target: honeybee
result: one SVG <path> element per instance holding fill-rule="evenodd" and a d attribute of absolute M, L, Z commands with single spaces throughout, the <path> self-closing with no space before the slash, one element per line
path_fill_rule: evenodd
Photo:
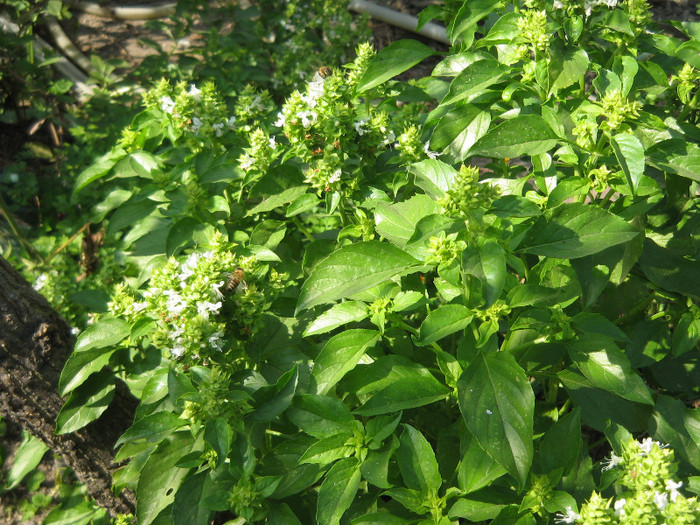
<path fill-rule="evenodd" d="M 323 66 L 318 69 L 318 73 L 322 78 L 326 78 L 330 76 L 332 73 L 331 67 Z"/>
<path fill-rule="evenodd" d="M 245 274 L 243 269 L 239 267 L 229 275 L 227 280 L 223 287 L 223 291 L 225 294 L 229 294 L 247 289 L 247 284 L 245 280 Z"/>

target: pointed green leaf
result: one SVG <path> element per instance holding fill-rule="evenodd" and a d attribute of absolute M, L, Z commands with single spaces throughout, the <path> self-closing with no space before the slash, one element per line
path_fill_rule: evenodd
<path fill-rule="evenodd" d="M 448 153 L 458 162 L 466 159 L 472 146 L 487 132 L 491 121 L 491 114 L 476 106 L 468 104 L 463 104 L 447 112 L 437 123 L 430 138 L 430 148 L 435 151 Z"/>
<path fill-rule="evenodd" d="M 634 227 L 616 215 L 595 206 L 581 203 L 569 203 L 560 205 L 542 217 L 538 218 L 532 228 L 528 231 L 519 248 L 522 252 L 558 258 L 577 258 L 597 253 L 612 246 L 630 241 L 640 234 Z"/>
<path fill-rule="evenodd" d="M 346 301 L 335 305 L 315 319 L 311 323 L 304 332 L 304 337 L 326 333 L 346 324 L 360 321 L 368 317 L 367 305 L 361 301 Z"/>
<path fill-rule="evenodd" d="M 478 155 L 497 158 L 513 158 L 525 155 L 534 155 L 547 152 L 554 148 L 557 143 L 557 135 L 540 115 L 521 115 L 505 121 L 492 129 L 476 142 L 470 151 L 470 155 Z"/>
<path fill-rule="evenodd" d="M 372 58 L 366 70 L 358 82 L 356 89 L 358 94 L 377 86 L 414 66 L 428 57 L 437 53 L 427 46 L 417 41 L 407 39 L 397 41 L 379 51 L 376 56 Z"/>
<path fill-rule="evenodd" d="M 318 493 L 316 519 L 319 524 L 330 525 L 338 525 L 342 516 L 354 500 L 361 480 L 360 463 L 357 458 L 345 458 L 333 465 L 326 475 Z"/>
<path fill-rule="evenodd" d="M 161 411 L 144 417 L 135 422 L 118 440 L 115 444 L 115 447 L 127 442 L 132 441 L 143 440 L 147 442 L 159 442 L 179 428 L 188 424 L 188 421 L 179 417 L 171 412 Z"/>
<path fill-rule="evenodd" d="M 407 253 L 391 244 L 377 241 L 368 241 L 347 245 L 334 252 L 314 267 L 310 275 L 302 286 L 296 310 L 297 313 L 317 305 L 337 300 L 366 290 L 396 275 L 418 270 L 422 264 Z"/>
<path fill-rule="evenodd" d="M 395 455 L 403 479 L 407 487 L 418 491 L 426 495 L 432 490 L 438 491 L 442 484 L 442 480 L 436 458 L 431 446 L 421 432 L 409 425 L 403 424 L 404 429 L 400 437 L 400 445 Z"/>
<path fill-rule="evenodd" d="M 190 452 L 193 447 L 193 438 L 189 432 L 181 432 L 173 435 L 165 441 L 151 454 L 141 470 L 136 491 L 137 502 L 136 517 L 140 525 L 150 525 L 162 510 L 169 506 L 175 500 L 175 494 L 190 470 L 176 466 L 181 457 Z"/>
<path fill-rule="evenodd" d="M 107 409 L 113 398 L 115 389 L 113 372 L 108 370 L 103 372 L 98 372 L 92 375 L 82 384 L 72 392 L 61 409 L 56 419 L 56 434 L 66 434 L 82 428 L 98 418 Z"/>
<path fill-rule="evenodd" d="M 78 387 L 92 374 L 99 371 L 108 364 L 110 357 L 117 348 L 113 348 L 106 350 L 103 348 L 92 348 L 87 350 L 71 354 L 62 371 L 59 380 L 59 395 L 64 396 Z"/>
<path fill-rule="evenodd" d="M 488 86 L 498 83 L 503 76 L 509 72 L 509 68 L 505 67 L 495 60 L 479 60 L 468 66 L 452 81 L 448 92 L 441 102 L 441 105 L 445 105 L 454 104 L 460 101 L 476 95 L 481 95 Z"/>
<path fill-rule="evenodd" d="M 15 487 L 32 471 L 38 466 L 49 447 L 44 444 L 41 440 L 33 436 L 24 430 L 22 433 L 22 441 L 16 451 L 5 478 L 0 485 L 0 494 Z"/>
<path fill-rule="evenodd" d="M 590 380 L 595 387 L 611 392 L 619 396 L 634 402 L 650 405 L 654 404 L 650 391 L 638 373 L 634 370 L 625 354 L 617 346 L 612 339 L 600 334 L 586 333 L 577 338 L 564 343 L 572 360 L 583 374 Z"/>
<path fill-rule="evenodd" d="M 467 274 L 475 276 L 482 282 L 483 290 L 483 295 L 486 302 L 485 306 L 489 307 L 498 299 L 505 284 L 506 270 L 506 264 L 505 253 L 502 247 L 496 242 L 490 241 L 478 246 L 469 247 L 463 251 L 461 262 L 463 271 Z"/>
<path fill-rule="evenodd" d="M 413 236 L 417 223 L 422 219 L 432 214 L 438 213 L 439 209 L 437 203 L 426 195 L 420 194 L 412 197 L 405 201 L 396 203 L 391 205 L 381 202 L 375 207 L 375 221 L 377 233 L 391 242 L 401 247 L 405 246 L 409 239 Z"/>
<path fill-rule="evenodd" d="M 380 335 L 377 330 L 353 329 L 341 333 L 331 338 L 318 355 L 314 362 L 312 375 L 316 381 L 316 393 L 325 394 L 348 372 L 353 369 L 368 349 L 376 343 Z"/>
<path fill-rule="evenodd" d="M 495 353 L 482 353 L 471 362 L 458 381 L 459 406 L 468 428 L 476 438 L 483 449 L 506 469 L 518 482 L 521 487 L 525 485 L 533 456 L 533 447 L 534 395 L 527 377 L 522 369 L 511 355 L 503 352 Z"/>
<path fill-rule="evenodd" d="M 314 437 L 322 438 L 341 433 L 352 433 L 354 418 L 347 407 L 338 398 L 321 395 L 300 394 L 294 399 L 292 407 L 287 411 L 286 416 L 301 430 Z"/>
<path fill-rule="evenodd" d="M 350 372 L 346 376 L 342 384 L 343 390 L 353 392 L 364 405 L 354 412 L 364 416 L 370 416 L 390 413 L 426 405 L 443 399 L 449 394 L 450 390 L 444 386 L 432 375 L 428 369 L 417 363 L 399 355 L 388 355 L 379 358 L 373 363 L 366 365 L 358 365 Z"/>
<path fill-rule="evenodd" d="M 640 180 L 643 175 L 645 164 L 645 160 L 644 147 L 636 136 L 628 133 L 623 133 L 612 136 L 611 145 L 616 157 L 624 173 L 633 195 L 635 194 L 639 186 Z"/>
<path fill-rule="evenodd" d="M 409 170 L 416 178 L 416 184 L 428 195 L 434 199 L 441 198 L 451 188 L 458 173 L 453 167 L 441 161 L 434 159 L 429 159 L 410 165 Z"/>
<path fill-rule="evenodd" d="M 271 421 L 286 410 L 290 405 L 297 389 L 299 378 L 299 367 L 295 364 L 292 369 L 282 375 L 274 385 L 263 387 L 256 391 L 253 395 L 255 402 L 255 410 L 248 418 L 253 421 Z"/>
<path fill-rule="evenodd" d="M 418 338 L 416 340 L 416 345 L 425 346 L 431 344 L 447 336 L 464 329 L 471 321 L 473 317 L 473 312 L 465 306 L 457 304 L 440 305 L 440 307 L 430 312 L 421 325 Z"/>
<path fill-rule="evenodd" d="M 552 59 L 549 65 L 550 80 L 551 84 L 549 90 L 550 94 L 554 93 L 559 90 L 566 88 L 583 79 L 589 64 L 589 59 L 585 50 L 580 48 L 568 48 L 552 54 Z"/>

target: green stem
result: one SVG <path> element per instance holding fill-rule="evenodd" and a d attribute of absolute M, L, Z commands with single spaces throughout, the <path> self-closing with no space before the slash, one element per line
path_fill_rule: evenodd
<path fill-rule="evenodd" d="M 40 262 L 44 262 L 43 258 L 39 252 L 23 237 L 15 220 L 6 203 L 0 193 L 0 211 L 7 221 L 11 230 L 19 242 L 34 259 Z"/>
<path fill-rule="evenodd" d="M 301 233 L 310 241 L 312 242 L 316 240 L 313 236 L 298 218 L 299 217 L 293 216 L 292 220 Z"/>

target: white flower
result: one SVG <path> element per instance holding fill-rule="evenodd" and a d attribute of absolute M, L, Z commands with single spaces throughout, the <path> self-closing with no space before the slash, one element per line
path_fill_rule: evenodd
<path fill-rule="evenodd" d="M 360 119 L 354 123 L 354 125 L 356 132 L 360 135 L 362 135 L 370 131 L 365 127 L 366 123 L 367 125 L 368 119 Z"/>
<path fill-rule="evenodd" d="M 610 459 L 604 461 L 604 464 L 601 470 L 604 472 L 613 468 L 620 464 L 622 461 L 622 457 L 619 457 L 612 453 Z"/>
<path fill-rule="evenodd" d="M 218 351 L 221 352 L 223 348 L 223 343 L 222 338 L 224 332 L 218 331 L 212 334 L 209 338 L 209 344 Z"/>
<path fill-rule="evenodd" d="M 217 283 L 213 283 L 212 287 L 214 292 L 215 297 L 221 299 L 224 297 L 222 291 L 221 293 L 220 289 L 225 283 L 225 281 L 221 281 Z"/>
<path fill-rule="evenodd" d="M 222 305 L 221 301 L 214 303 L 205 301 L 197 305 L 197 309 L 200 316 L 208 320 L 210 313 L 218 313 L 218 312 Z"/>
<path fill-rule="evenodd" d="M 311 108 L 315 107 L 317 100 L 323 95 L 324 91 L 325 79 L 317 72 L 314 76 L 312 80 L 308 85 L 308 94 L 306 97 L 302 97 L 307 103 Z"/>
<path fill-rule="evenodd" d="M 668 507 L 668 494 L 664 492 L 665 493 L 661 493 L 655 492 L 654 501 L 654 502 L 659 510 L 663 510 L 667 505 Z"/>
<path fill-rule="evenodd" d="M 620 516 L 624 516 L 625 514 L 624 507 L 626 503 L 626 499 L 622 498 L 614 502 L 614 507 L 615 515 Z"/>
<path fill-rule="evenodd" d="M 11 183 L 17 183 L 19 180 L 19 175 L 16 173 L 12 173 L 8 175 L 8 178 Z"/>
<path fill-rule="evenodd" d="M 573 523 L 579 519 L 580 519 L 580 515 L 571 509 L 573 508 L 567 505 L 566 513 L 557 513 L 555 517 L 555 523 Z"/>
<path fill-rule="evenodd" d="M 486 409 L 486 414 L 488 415 L 492 415 L 493 413 L 490 409 Z"/>
<path fill-rule="evenodd" d="M 675 502 L 679 494 L 678 490 L 684 483 L 680 481 L 675 483 L 673 480 L 667 480 L 665 485 L 667 490 L 670 494 L 670 501 Z"/>
<path fill-rule="evenodd" d="M 226 124 L 229 128 L 233 128 L 235 127 L 236 117 L 234 116 L 230 116 L 226 123 Z"/>
<path fill-rule="evenodd" d="M 286 121 L 286 116 L 281 112 L 279 112 L 277 116 L 277 120 L 275 121 L 273 125 L 277 127 L 282 127 L 285 125 Z"/>
<path fill-rule="evenodd" d="M 648 437 L 643 439 L 641 443 L 639 442 L 636 443 L 640 451 L 640 455 L 645 456 L 649 454 L 653 448 L 655 444 L 661 449 L 666 448 L 668 445 L 663 445 L 658 442 L 653 441 L 651 437 Z"/>
<path fill-rule="evenodd" d="M 172 114 L 173 110 L 175 106 L 175 103 L 171 97 L 167 96 L 162 96 L 160 99 L 160 106 L 162 110 L 163 111 L 167 113 Z"/>
<path fill-rule="evenodd" d="M 334 183 L 340 181 L 342 172 L 341 169 L 336 169 L 333 173 L 329 178 L 327 182 L 329 185 Z"/>
<path fill-rule="evenodd" d="M 134 313 L 137 313 L 143 310 L 148 307 L 148 303 L 145 301 L 141 302 L 134 302 L 132 306 Z"/>
<path fill-rule="evenodd" d="M 184 353 L 186 349 L 185 348 L 182 344 L 177 344 L 171 348 L 170 351 L 172 355 L 176 358 L 177 358 L 181 357 Z"/>
<path fill-rule="evenodd" d="M 261 103 L 261 98 L 259 95 L 254 97 L 254 98 L 251 102 L 247 107 L 246 110 L 251 113 L 257 110 L 259 111 L 263 109 L 263 107 Z"/>
<path fill-rule="evenodd" d="M 186 302 L 183 299 L 176 291 L 168 290 L 164 292 L 168 297 L 166 303 L 166 307 L 171 315 L 176 316 L 180 315 L 187 306 Z"/>
<path fill-rule="evenodd" d="M 302 124 L 305 129 L 309 127 L 316 121 L 318 114 L 313 111 L 305 110 L 298 113 L 297 117 L 301 119 Z"/>
<path fill-rule="evenodd" d="M 553 8 L 556 9 L 562 9 L 565 7 L 564 3 L 559 0 L 555 0 L 553 3 Z"/>
<path fill-rule="evenodd" d="M 197 133 L 203 125 L 204 124 L 202 120 L 197 117 L 193 117 L 192 120 L 191 132 Z"/>
<path fill-rule="evenodd" d="M 253 167 L 254 163 L 254 158 L 252 157 L 248 154 L 243 154 L 239 159 L 239 166 L 243 171 L 247 171 Z"/>
<path fill-rule="evenodd" d="M 271 137 L 268 142 L 269 143 L 269 147 L 274 150 L 275 148 L 276 150 L 277 145 L 276 141 L 274 137 Z"/>
<path fill-rule="evenodd" d="M 194 84 L 191 84 L 188 93 L 195 101 L 199 101 L 201 98 L 201 90 L 197 88 Z"/>
<path fill-rule="evenodd" d="M 223 135 L 223 131 L 224 123 L 218 123 L 211 125 L 214 130 L 217 137 L 221 137 Z"/>
<path fill-rule="evenodd" d="M 40 291 L 45 285 L 49 277 L 45 274 L 40 274 L 35 281 L 33 287 L 36 291 Z"/>

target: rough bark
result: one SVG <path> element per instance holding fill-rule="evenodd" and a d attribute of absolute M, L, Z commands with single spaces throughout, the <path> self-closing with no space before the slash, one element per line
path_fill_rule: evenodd
<path fill-rule="evenodd" d="M 115 496 L 111 491 L 112 473 L 115 468 L 112 452 L 114 443 L 133 418 L 134 401 L 118 387 L 113 403 L 99 420 L 73 434 L 58 436 L 54 434 L 54 423 L 64 400 L 57 393 L 58 380 L 63 365 L 72 351 L 74 340 L 66 321 L 0 256 L 0 415 L 23 427 L 61 456 L 79 480 L 83 482 L 92 498 L 113 516 L 134 511 L 134 496 L 129 490 Z"/>

